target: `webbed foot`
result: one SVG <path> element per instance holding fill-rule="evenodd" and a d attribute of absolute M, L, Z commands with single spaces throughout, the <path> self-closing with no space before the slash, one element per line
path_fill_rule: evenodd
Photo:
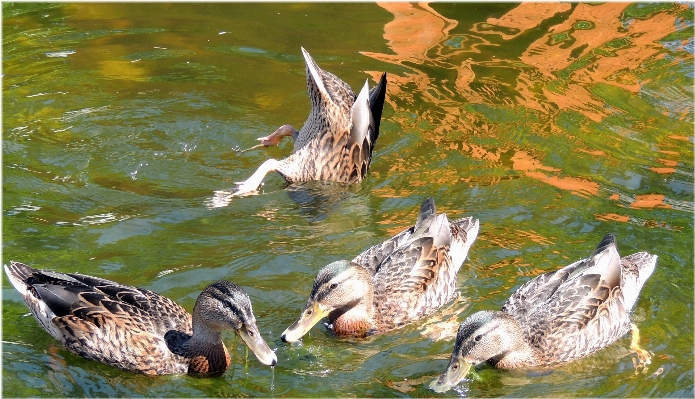
<path fill-rule="evenodd" d="M 644 349 L 639 346 L 639 330 L 635 324 L 631 322 L 630 326 L 632 334 L 630 349 L 634 351 L 637 355 L 637 359 L 633 358 L 633 364 L 635 368 L 635 374 L 646 373 L 649 364 L 651 364 L 651 353 Z"/>

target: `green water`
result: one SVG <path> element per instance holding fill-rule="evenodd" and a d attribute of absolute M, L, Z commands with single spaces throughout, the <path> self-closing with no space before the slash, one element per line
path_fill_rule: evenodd
<path fill-rule="evenodd" d="M 280 361 L 274 369 L 262 365 L 239 344 L 233 352 L 234 366 L 221 378 L 199 379 L 183 376 L 149 377 L 128 373 L 71 355 L 43 331 L 9 283 L 3 282 L 3 396 L 77 397 L 134 396 L 169 397 L 236 396 L 288 397 L 351 396 L 437 396 L 426 387 L 446 366 L 453 344 L 452 328 L 475 310 L 498 308 L 523 281 L 587 256 L 605 233 L 616 232 L 622 256 L 642 250 L 659 255 L 657 270 L 645 286 L 634 312 L 644 347 L 654 354 L 647 372 L 635 375 L 627 336 L 597 355 L 547 371 L 503 371 L 484 366 L 448 395 L 550 397 L 693 397 L 693 4 L 439 4 L 410 6 L 406 4 L 65 4 L 3 3 L 3 232 L 3 261 L 18 260 L 40 268 L 90 274 L 157 291 L 191 309 L 200 290 L 217 279 L 231 279 L 250 294 L 260 330 Z M 414 223 L 419 203 L 429 195 L 452 218 L 472 215 L 481 220 L 481 232 L 458 276 L 459 299 L 430 318 L 391 333 L 361 341 L 335 339 L 319 325 L 298 344 L 283 344 L 279 335 L 300 314 L 317 270 L 334 260 L 350 258 Z M 287 157 L 293 145 L 288 141 L 275 148 L 238 153 L 285 123 L 301 126 L 309 112 L 300 46 L 304 46 L 321 66 L 357 88 L 386 70 L 389 82 L 380 135 L 368 179 L 354 186 L 319 185 L 287 186 L 278 175 L 268 175 L 260 195 L 235 200 L 225 207 L 209 208 L 214 193 L 250 176 L 265 159 Z M 235 341 L 230 333 L 224 339 L 231 349 Z M 441 340 L 429 333 L 443 330 Z"/>

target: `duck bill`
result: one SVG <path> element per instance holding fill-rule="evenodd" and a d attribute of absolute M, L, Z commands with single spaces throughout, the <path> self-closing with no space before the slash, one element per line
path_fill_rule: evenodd
<path fill-rule="evenodd" d="M 450 362 L 446 372 L 430 384 L 429 388 L 439 393 L 445 392 L 457 385 L 466 375 L 470 369 L 472 365 L 464 360 L 463 358 L 455 357 Z"/>
<path fill-rule="evenodd" d="M 306 308 L 298 320 L 296 321 L 283 332 L 282 336 L 282 340 L 286 342 L 296 342 L 312 328 L 315 324 L 328 315 L 329 311 L 318 303 L 313 303 Z"/>
<path fill-rule="evenodd" d="M 255 325 L 251 326 L 243 325 L 240 329 L 236 330 L 237 333 L 248 347 L 254 354 L 260 362 L 266 365 L 273 366 L 277 364 L 277 356 L 269 347 L 260 334 L 256 326 Z"/>

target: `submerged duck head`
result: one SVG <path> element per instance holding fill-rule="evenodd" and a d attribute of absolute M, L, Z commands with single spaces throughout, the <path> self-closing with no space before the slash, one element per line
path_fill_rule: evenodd
<path fill-rule="evenodd" d="M 332 323 L 342 315 L 346 323 L 354 320 L 352 327 L 356 333 L 364 332 L 372 326 L 369 321 L 373 316 L 372 298 L 373 294 L 372 279 L 368 271 L 354 263 L 342 260 L 330 264 L 321 269 L 314 281 L 311 293 L 304 310 L 298 319 L 284 331 L 281 337 L 284 342 L 294 342 L 298 340 L 323 318 L 327 316 Z"/>
<path fill-rule="evenodd" d="M 277 363 L 277 357 L 262 338 L 257 326 L 253 313 L 250 299 L 244 290 L 236 284 L 222 280 L 209 285 L 199 296 L 193 309 L 193 337 L 219 336 L 223 330 L 229 329 L 235 332 L 251 350 L 261 363 L 273 366 Z M 212 337 L 211 341 L 216 340 Z"/>

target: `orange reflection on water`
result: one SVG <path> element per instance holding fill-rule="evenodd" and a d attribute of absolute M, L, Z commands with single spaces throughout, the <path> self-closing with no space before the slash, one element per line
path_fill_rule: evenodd
<path fill-rule="evenodd" d="M 552 238 L 545 237 L 536 231 L 528 230 L 529 231 L 507 228 L 503 228 L 501 232 L 497 231 L 490 232 L 482 236 L 479 236 L 479 240 L 486 241 L 494 246 L 506 249 L 513 250 L 521 249 L 522 243 L 533 242 L 543 246 L 552 246 L 556 241 Z"/>
<path fill-rule="evenodd" d="M 631 218 L 627 215 L 621 215 L 613 213 L 608 213 L 604 214 L 596 214 L 595 216 L 597 220 L 610 221 L 616 221 L 624 223 L 628 223 L 630 219 Z"/>
<path fill-rule="evenodd" d="M 427 58 L 426 51 L 448 37 L 449 31 L 457 26 L 458 22 L 447 18 L 436 12 L 426 3 L 415 4 L 395 2 L 379 2 L 379 6 L 394 14 L 394 20 L 386 24 L 384 28 L 384 37 L 387 41 L 389 46 L 396 54 L 392 55 L 366 52 L 362 54 L 387 62 L 398 64 L 407 61 L 418 63 Z"/>
<path fill-rule="evenodd" d="M 634 224 L 642 227 L 649 228 L 661 228 L 674 231 L 680 231 L 684 228 L 681 226 L 672 226 L 665 222 L 661 222 L 654 220 L 644 220 L 640 219 L 627 215 L 623 215 L 612 213 L 608 213 L 604 214 L 595 214 L 594 216 L 597 220 L 602 221 L 606 221 L 626 223 Z"/>
<path fill-rule="evenodd" d="M 677 172 L 675 167 L 679 165 L 679 161 L 659 158 L 656 161 L 666 166 L 664 167 L 650 167 L 649 169 L 655 173 L 664 174 L 671 174 Z M 675 136 L 669 136 L 669 138 L 673 138 Z M 681 135 L 677 137 L 682 137 Z M 689 140 L 686 138 L 687 142 Z"/>
<path fill-rule="evenodd" d="M 523 127 L 531 128 L 537 136 L 568 134 L 567 130 L 555 124 L 561 111 L 573 110 L 594 122 L 601 123 L 611 114 L 634 112 L 607 105 L 596 84 L 599 83 L 637 94 L 643 85 L 635 75 L 639 69 L 656 60 L 663 47 L 655 44 L 675 31 L 677 13 L 659 12 L 644 18 L 627 18 L 623 15 L 630 3 L 575 4 L 561 3 L 522 3 L 501 16 L 477 23 L 465 33 L 451 32 L 459 23 L 442 15 L 425 3 L 378 3 L 381 7 L 393 14 L 394 19 L 384 26 L 384 36 L 393 54 L 362 52 L 367 56 L 403 67 L 405 72 L 389 75 L 388 100 L 395 111 L 393 120 L 404 129 L 420 130 L 423 123 L 430 124 L 422 139 L 435 143 L 440 150 L 460 150 L 475 159 L 486 160 L 497 167 L 510 168 L 528 177 L 580 196 L 598 196 L 602 185 L 585 176 L 567 176 L 560 168 L 543 164 L 543 154 L 532 154 L 533 148 L 517 146 L 513 125 L 489 121 L 484 111 L 468 105 L 479 104 L 516 113 L 521 109 L 535 110 L 541 121 L 528 120 Z M 521 50 L 518 58 L 480 60 L 466 54 L 479 54 L 485 46 L 498 46 L 499 39 L 492 40 L 492 34 L 510 41 L 531 29 L 536 29 L 555 17 L 559 22 L 547 28 L 547 32 Z M 680 141 L 677 145 L 660 142 L 655 147 L 661 154 L 656 165 L 646 165 L 649 171 L 660 174 L 675 174 L 683 143 L 692 138 L 673 134 L 670 139 Z M 667 198 L 640 196 L 628 203 L 631 208 L 680 207 Z M 607 158 L 605 150 L 589 146 L 574 150 L 595 157 Z M 437 176 L 424 172 L 412 178 L 413 185 L 424 185 Z M 468 134 L 498 142 L 493 146 L 484 146 L 465 139 Z M 439 169 L 445 183 L 466 181 L 457 173 L 446 173 Z M 640 133 L 649 119 L 635 121 L 625 134 Z M 514 79 L 497 78 L 489 69 L 499 67 L 501 71 L 513 71 Z M 501 156 L 512 151 L 511 163 L 502 161 Z M 437 79 L 426 72 L 433 68 L 440 71 Z M 390 172 L 403 172 L 403 165 L 391 167 Z M 390 196 L 396 194 L 385 189 L 380 195 Z M 571 143 L 582 143 L 581 139 L 573 137 Z M 487 71 L 477 77 L 476 70 Z M 371 72 L 374 79 L 379 72 Z"/>
<path fill-rule="evenodd" d="M 637 195 L 634 202 L 629 206 L 632 208 L 662 208 L 671 209 L 672 206 L 664 203 L 665 196 L 658 194 L 649 194 L 647 195 Z"/>
<path fill-rule="evenodd" d="M 540 3 L 529 2 L 523 3 L 506 14 L 499 18 L 487 18 L 487 25 L 500 26 L 518 31 L 513 34 L 508 34 L 498 31 L 496 33 L 501 35 L 506 41 L 514 38 L 528 30 L 537 27 L 545 20 L 559 13 L 569 11 L 572 6 L 568 3 Z M 471 31 L 484 33 L 488 30 L 486 25 L 477 24 Z"/>
<path fill-rule="evenodd" d="M 650 167 L 649 170 L 659 174 L 670 174 L 675 172 L 676 170 L 675 168 L 663 167 Z"/>
<path fill-rule="evenodd" d="M 573 110 L 578 112 L 595 122 L 601 122 L 608 113 L 605 109 L 603 101 L 593 96 L 587 89 L 580 85 L 575 83 L 569 83 L 564 91 L 560 92 L 556 92 L 544 87 L 543 92 L 547 99 L 554 103 L 562 110 Z"/>
<path fill-rule="evenodd" d="M 560 169 L 555 168 L 543 165 L 538 161 L 532 158 L 525 152 L 521 151 L 517 151 L 512 158 L 513 164 L 513 169 L 524 172 L 527 177 L 533 178 L 561 189 L 569 191 L 575 194 L 583 196 L 592 195 L 597 195 L 599 190 L 599 184 L 591 181 L 591 180 L 572 177 L 550 176 L 540 171 L 560 172 Z"/>

